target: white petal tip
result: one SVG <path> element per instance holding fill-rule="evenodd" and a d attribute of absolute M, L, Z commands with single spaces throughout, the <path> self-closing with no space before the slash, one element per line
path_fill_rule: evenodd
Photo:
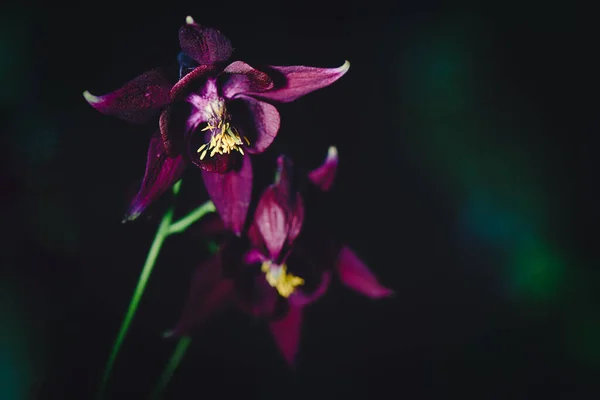
<path fill-rule="evenodd" d="M 343 72 L 345 72 L 349 70 L 350 66 L 350 62 L 347 60 L 345 60 L 344 64 L 340 67 L 338 68 Z"/>
<path fill-rule="evenodd" d="M 187 16 L 185 20 L 186 24 L 190 24 L 190 25 L 195 23 L 194 19 L 190 16 Z"/>
<path fill-rule="evenodd" d="M 93 95 L 88 91 L 87 90 L 83 92 L 83 96 L 87 102 L 93 105 L 98 103 L 102 100 L 98 97 Z"/>
<path fill-rule="evenodd" d="M 338 151 L 336 147 L 334 146 L 330 146 L 328 150 L 327 158 L 330 159 L 337 159 L 338 155 Z"/>

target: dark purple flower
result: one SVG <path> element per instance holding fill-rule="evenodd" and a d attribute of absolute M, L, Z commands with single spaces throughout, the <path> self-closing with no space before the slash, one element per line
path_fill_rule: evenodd
<path fill-rule="evenodd" d="M 280 124 L 279 112 L 272 103 L 289 102 L 318 89 L 328 86 L 345 74 L 349 68 L 348 62 L 337 68 L 321 68 L 301 66 L 269 66 L 257 69 L 241 61 L 229 62 L 232 52 L 230 41 L 217 30 L 198 25 L 190 16 L 178 33 L 183 56 L 195 60 L 195 68 L 182 63 L 180 80 L 172 86 L 157 69 L 142 75 L 114 92 L 98 97 L 85 92 L 85 99 L 99 111 L 133 122 L 145 121 L 160 112 L 159 126 L 163 149 L 150 149 L 156 156 L 148 158 L 148 162 L 158 165 L 146 166 L 147 173 L 141 191 L 131 205 L 127 217 L 130 221 L 180 178 L 184 168 L 174 164 L 186 165 L 190 162 L 202 169 L 205 186 L 225 224 L 237 234 L 241 233 L 250 202 L 252 183 L 252 168 L 248 154 L 258 154 L 266 150 L 278 133 Z M 176 161 L 166 162 L 163 154 Z M 164 173 L 161 168 L 168 168 L 170 172 Z"/>
<path fill-rule="evenodd" d="M 369 269 L 350 248 L 330 239 L 318 230 L 306 230 L 303 200 L 299 193 L 292 189 L 291 161 L 282 156 L 278 160 L 278 171 L 275 182 L 261 196 L 246 236 L 226 241 L 215 256 L 199 267 L 192 282 L 191 292 L 182 316 L 173 333 L 177 335 L 188 334 L 193 327 L 201 324 L 218 309 L 226 305 L 233 305 L 254 316 L 263 317 L 268 320 L 270 330 L 283 356 L 290 365 L 294 364 L 300 336 L 303 308 L 323 295 L 327 290 L 332 274 L 336 274 L 344 284 L 362 294 L 375 299 L 390 296 L 393 291 L 382 286 Z M 332 147 L 324 164 L 309 173 L 310 180 L 321 189 L 328 190 L 332 183 L 337 165 L 337 151 Z"/>

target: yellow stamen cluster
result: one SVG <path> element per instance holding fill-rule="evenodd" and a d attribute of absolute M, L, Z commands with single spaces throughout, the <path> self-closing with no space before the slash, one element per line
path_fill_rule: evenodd
<path fill-rule="evenodd" d="M 249 140 L 244 136 L 241 136 L 238 132 L 227 120 L 227 116 L 223 108 L 220 108 L 220 110 L 216 116 L 202 131 L 211 130 L 211 138 L 209 142 L 204 144 L 198 148 L 197 152 L 200 153 L 200 160 L 203 160 L 208 154 L 210 158 L 217 154 L 228 154 L 233 151 L 237 151 L 244 155 L 242 147 L 245 141 L 246 145 L 250 144 Z M 217 121 L 215 126 L 213 124 Z"/>
<path fill-rule="evenodd" d="M 287 267 L 285 264 L 281 265 L 275 265 L 268 261 L 262 262 L 261 270 L 265 275 L 266 279 L 270 286 L 274 287 L 282 297 L 288 298 L 296 289 L 296 287 L 304 284 L 304 280 L 301 278 L 287 273 Z"/>

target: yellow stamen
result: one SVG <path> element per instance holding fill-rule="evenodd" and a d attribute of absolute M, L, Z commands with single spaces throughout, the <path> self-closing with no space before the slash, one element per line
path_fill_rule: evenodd
<path fill-rule="evenodd" d="M 200 160 L 202 160 L 207 156 L 212 157 L 218 154 L 228 154 L 233 151 L 237 151 L 244 156 L 242 148 L 245 143 L 250 146 L 250 142 L 247 137 L 240 135 L 238 131 L 228 122 L 229 118 L 225 110 L 224 105 L 220 107 L 211 107 L 213 115 L 206 127 L 201 130 L 204 131 L 211 130 L 211 137 L 209 141 L 198 148 L 197 152 L 201 153 Z"/>
<path fill-rule="evenodd" d="M 266 279 L 270 286 L 274 287 L 282 297 L 288 298 L 296 289 L 296 287 L 304 284 L 304 280 L 301 278 L 287 273 L 287 267 L 285 264 L 281 265 L 276 265 L 268 261 L 262 262 L 261 270 L 265 275 Z"/>

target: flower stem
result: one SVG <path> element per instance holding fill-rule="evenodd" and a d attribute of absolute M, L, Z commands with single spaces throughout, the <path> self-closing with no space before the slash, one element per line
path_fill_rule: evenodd
<path fill-rule="evenodd" d="M 207 213 L 215 211 L 214 204 L 209 200 L 186 216 L 174 223 L 172 222 L 174 211 L 174 207 L 170 207 L 163 216 L 156 233 L 148 254 L 126 314 L 121 325 L 119 332 L 113 346 L 107 363 L 104 372 L 99 389 L 96 394 L 96 399 L 101 400 L 107 385 L 109 379 L 117 356 L 134 317 L 149 278 L 157 259 L 162 246 L 166 238 L 173 233 L 180 233 L 184 231 L 192 224 L 201 218 Z M 180 360 L 189 344 L 189 339 L 184 347 L 185 342 L 180 342 L 176 350 L 182 352 L 178 359 Z M 171 188 L 175 197 L 180 190 L 181 184 L 181 179 Z M 175 354 L 169 365 L 175 362 L 175 364 L 172 368 L 171 374 L 180 361 L 175 361 Z M 169 382 L 167 377 L 164 385 Z"/>
<path fill-rule="evenodd" d="M 101 399 L 111 373 L 116 358 L 138 307 L 150 275 L 155 264 L 162 245 L 168 234 L 169 227 L 173 216 L 173 208 L 171 207 L 164 215 L 159 226 L 144 265 L 132 298 L 109 357 L 97 395 L 97 399 Z"/>
<path fill-rule="evenodd" d="M 170 234 L 180 233 L 184 231 L 192 224 L 209 212 L 214 212 L 215 208 L 214 204 L 209 200 L 184 217 L 170 225 L 168 232 Z"/>
<path fill-rule="evenodd" d="M 157 400 L 161 398 L 164 390 L 168 384 L 174 372 L 179 365 L 183 358 L 188 348 L 191 343 L 191 338 L 187 337 L 182 337 L 179 341 L 169 361 L 152 393 L 150 397 L 151 400 Z"/>

